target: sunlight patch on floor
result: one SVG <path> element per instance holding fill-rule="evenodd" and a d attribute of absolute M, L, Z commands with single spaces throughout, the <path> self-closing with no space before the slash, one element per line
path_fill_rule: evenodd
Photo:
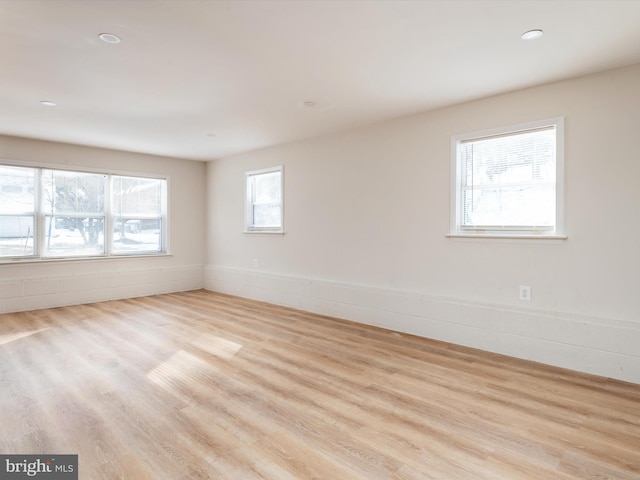
<path fill-rule="evenodd" d="M 206 334 L 199 337 L 191 343 L 194 346 L 206 352 L 218 357 L 229 360 L 242 348 L 242 345 L 226 339 L 210 334 Z"/>
<path fill-rule="evenodd" d="M 35 334 L 49 329 L 49 327 L 45 327 L 40 329 L 22 332 L 4 334 L 0 334 L 0 345 L 3 345 L 19 339 L 27 337 Z"/>
<path fill-rule="evenodd" d="M 185 386 L 193 384 L 194 380 L 198 383 L 211 371 L 213 367 L 198 357 L 183 350 L 179 350 L 166 360 L 148 372 L 146 376 L 152 382 L 168 390 L 179 390 Z"/>

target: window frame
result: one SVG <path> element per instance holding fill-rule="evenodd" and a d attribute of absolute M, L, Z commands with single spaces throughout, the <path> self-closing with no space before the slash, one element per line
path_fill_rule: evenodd
<path fill-rule="evenodd" d="M 23 217 L 29 217 L 32 219 L 33 231 L 30 242 L 32 247 L 32 253 L 25 255 L 0 257 L 0 261 L 4 258 L 33 258 L 39 254 L 39 247 L 38 240 L 40 233 L 39 217 L 40 193 L 39 189 L 40 181 L 40 172 L 37 170 L 33 170 L 33 184 L 29 186 L 33 191 L 33 198 L 31 202 L 31 212 L 23 211 L 12 213 L 7 213 L 0 211 L 0 218 Z M 33 169 L 32 167 L 10 163 L 6 163 L 0 162 L 0 166 L 14 168 Z M 26 241 L 29 242 L 29 236 Z"/>
<path fill-rule="evenodd" d="M 35 170 L 35 223 L 33 239 L 34 251 L 31 255 L 12 255 L 0 256 L 0 264 L 17 263 L 113 259 L 144 257 L 170 256 L 169 227 L 170 179 L 168 175 L 91 168 L 74 166 L 0 159 L 1 166 L 28 168 Z M 105 184 L 104 195 L 104 245 L 104 253 L 91 254 L 45 255 L 45 230 L 46 220 L 49 215 L 45 210 L 43 196 L 44 186 L 42 176 L 43 170 L 49 170 L 71 172 L 82 174 L 96 174 L 103 175 Z M 146 251 L 114 252 L 113 245 L 113 229 L 115 221 L 115 216 L 111 208 L 111 195 L 112 179 L 119 176 L 138 178 L 160 180 L 164 181 L 162 192 L 162 209 L 160 251 Z M 53 215 L 52 222 L 58 216 L 75 216 L 73 215 Z"/>
<path fill-rule="evenodd" d="M 451 149 L 450 176 L 451 180 L 450 199 L 450 229 L 448 237 L 487 238 L 566 239 L 564 216 L 564 117 L 554 117 L 541 120 L 451 136 Z M 556 136 L 555 141 L 555 225 L 550 228 L 537 228 L 533 226 L 521 226 L 475 228 L 463 225 L 462 218 L 462 157 L 460 145 L 469 141 L 480 140 L 492 137 L 510 136 L 542 129 L 546 127 L 554 127 Z"/>
<path fill-rule="evenodd" d="M 43 260 L 75 258 L 88 258 L 101 257 L 107 255 L 107 244 L 108 238 L 106 232 L 108 225 L 108 215 L 104 197 L 108 194 L 108 187 L 107 183 L 108 175 L 102 172 L 89 172 L 71 168 L 64 169 L 48 167 L 27 167 L 35 170 L 37 181 L 36 188 L 38 200 L 36 213 L 37 219 L 37 226 L 36 230 L 41 233 L 37 236 L 37 242 L 36 257 Z M 74 174 L 102 176 L 102 198 L 102 211 L 92 212 L 85 211 L 61 212 L 47 210 L 46 180 L 45 171 L 56 172 L 70 172 Z M 102 252 L 92 254 L 87 252 L 72 254 L 52 254 L 47 244 L 48 221 L 54 225 L 58 217 L 79 219 L 82 218 L 101 218 L 103 225 L 103 241 Z"/>
<path fill-rule="evenodd" d="M 284 166 L 280 165 L 256 170 L 245 171 L 245 210 L 244 233 L 253 233 L 284 234 Z M 276 227 L 260 227 L 255 225 L 253 212 L 253 208 L 255 204 L 253 196 L 255 189 L 255 179 L 261 175 L 271 174 L 277 172 L 280 174 L 280 200 L 279 204 L 280 208 L 280 225 Z"/>
<path fill-rule="evenodd" d="M 120 172 L 109 175 L 108 180 L 108 190 L 109 200 L 107 207 L 110 228 L 108 233 L 110 253 L 113 256 L 158 255 L 168 254 L 168 226 L 169 222 L 168 217 L 169 201 L 168 197 L 169 185 L 168 177 L 143 175 L 138 175 Z M 130 178 L 137 178 L 147 180 L 163 180 L 165 183 L 160 185 L 161 190 L 160 194 L 162 201 L 159 214 L 123 214 L 114 207 L 114 177 Z M 159 221 L 161 233 L 159 241 L 160 251 L 155 251 L 139 252 L 133 251 L 129 253 L 122 251 L 115 252 L 113 235 L 116 219 L 128 221 L 133 220 L 154 220 Z"/>

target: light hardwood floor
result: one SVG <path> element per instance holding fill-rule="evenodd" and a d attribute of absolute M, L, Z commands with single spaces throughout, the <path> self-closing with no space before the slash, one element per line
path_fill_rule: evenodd
<path fill-rule="evenodd" d="M 441 480 L 528 479 L 640 479 L 640 386 L 568 371 L 290 309 L 204 291 L 192 292 L 0 315 L 0 453 L 36 453 L 79 454 L 80 479 L 182 480 L 209 479 L 249 480 L 254 479 L 437 479 Z"/>

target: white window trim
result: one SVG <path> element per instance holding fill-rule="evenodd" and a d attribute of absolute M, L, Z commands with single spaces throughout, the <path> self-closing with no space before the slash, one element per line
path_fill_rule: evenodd
<path fill-rule="evenodd" d="M 111 251 L 109 256 L 118 258 L 122 257 L 156 255 L 165 255 L 169 254 L 169 194 L 170 190 L 169 177 L 155 175 L 124 173 L 118 173 L 108 172 L 107 190 L 105 195 L 109 195 L 107 198 L 111 199 L 111 196 L 114 176 L 149 179 L 164 180 L 162 195 L 165 200 L 161 206 L 162 208 L 160 215 L 136 215 L 135 218 L 159 219 L 162 225 L 162 236 L 160 239 L 160 252 L 155 252 L 121 253 Z M 113 225 L 111 224 L 116 217 L 124 218 L 128 215 L 118 215 L 114 213 L 113 204 L 110 200 L 105 207 L 108 220 L 108 224 L 110 227 L 106 233 L 111 249 L 113 246 Z"/>
<path fill-rule="evenodd" d="M 251 234 L 284 234 L 284 166 L 278 166 L 255 170 L 245 172 L 245 210 L 244 233 Z M 280 227 L 257 227 L 253 226 L 252 202 L 252 194 L 250 181 L 253 176 L 274 172 L 280 172 L 280 188 L 281 192 L 280 209 Z"/>
<path fill-rule="evenodd" d="M 519 239 L 560 240 L 566 240 L 564 214 L 564 117 L 554 117 L 537 121 L 456 135 L 451 137 L 451 149 L 450 176 L 451 180 L 450 197 L 450 232 L 445 236 L 453 238 Z M 516 228 L 502 231 L 494 228 L 489 230 L 479 230 L 462 229 L 459 221 L 461 213 L 460 197 L 461 173 L 459 151 L 458 147 L 461 142 L 476 139 L 541 128 L 548 126 L 555 126 L 556 130 L 556 197 L 555 228 L 551 230 L 539 230 L 535 231 L 529 228 L 518 231 Z"/>
<path fill-rule="evenodd" d="M 36 177 L 36 199 L 37 205 L 35 217 L 36 222 L 34 236 L 34 254 L 27 256 L 12 256 L 0 257 L 0 264 L 92 261 L 100 260 L 173 256 L 170 250 L 170 220 L 169 216 L 170 200 L 170 175 L 95 168 L 72 165 L 62 165 L 53 163 L 12 160 L 0 158 L 0 165 L 33 168 L 37 170 Z M 105 254 L 89 255 L 57 256 L 42 256 L 41 247 L 43 243 L 41 236 L 45 233 L 40 231 L 42 226 L 40 217 L 45 215 L 42 211 L 41 200 L 42 185 L 41 172 L 46 169 L 98 174 L 102 174 L 108 177 L 105 187 L 105 198 L 110 198 L 111 176 L 118 176 L 135 177 L 165 180 L 165 205 L 163 205 L 163 218 L 165 226 L 161 240 L 161 252 L 114 253 L 107 249 Z M 110 209 L 110 201 L 105 207 L 105 246 L 110 245 L 112 233 L 111 228 L 112 217 Z"/>

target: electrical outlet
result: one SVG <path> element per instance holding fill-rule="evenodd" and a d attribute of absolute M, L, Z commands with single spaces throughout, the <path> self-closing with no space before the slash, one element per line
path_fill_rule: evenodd
<path fill-rule="evenodd" d="M 253 268 L 257 269 L 259 265 L 258 259 L 254 258 L 253 261 Z"/>
<path fill-rule="evenodd" d="M 520 300 L 526 301 L 530 301 L 531 299 L 531 287 L 529 286 L 521 285 L 519 288 L 519 296 Z"/>

